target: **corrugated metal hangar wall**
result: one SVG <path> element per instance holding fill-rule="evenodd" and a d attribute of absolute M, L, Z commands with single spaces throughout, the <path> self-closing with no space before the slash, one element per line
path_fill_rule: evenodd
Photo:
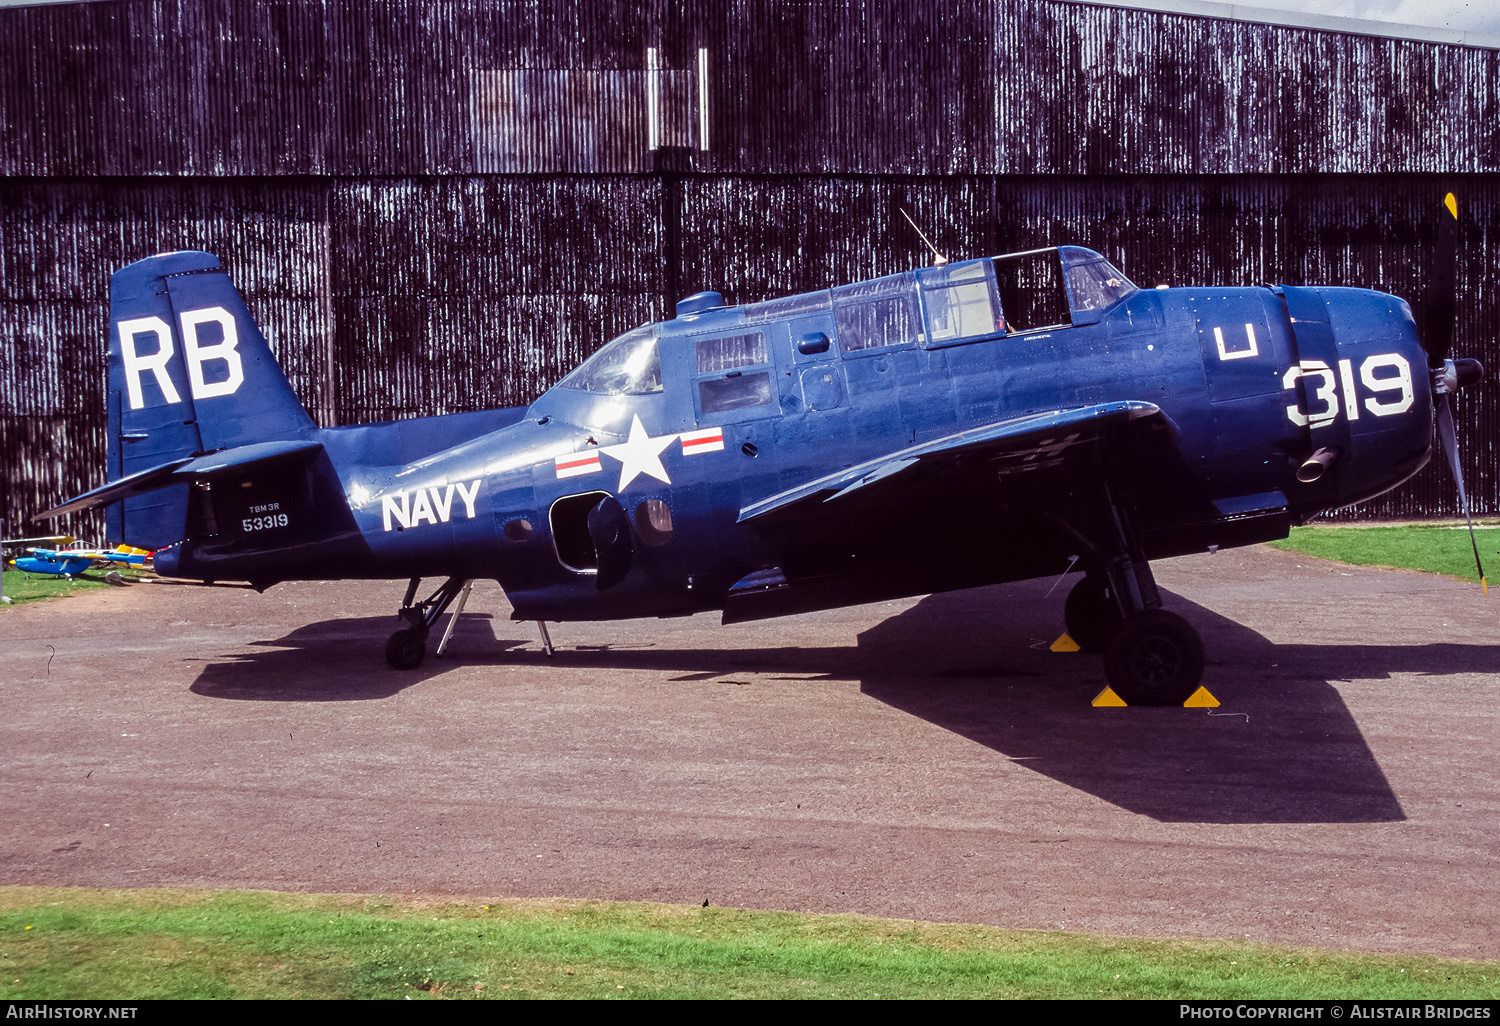
<path fill-rule="evenodd" d="M 906 207 L 948 255 L 971 256 L 1070 241 L 1106 252 L 1140 283 L 1239 285 L 1270 281 L 1368 286 L 1414 297 L 1443 192 L 1458 193 L 1462 218 L 1458 349 L 1500 372 L 1500 51 L 1042 0 L 690 0 L 667 2 L 336 0 L 268 5 L 250 0 L 128 0 L 0 10 L 0 519 L 11 532 L 24 514 L 100 483 L 105 460 L 104 373 L 108 273 L 158 250 L 201 247 L 222 256 L 307 405 L 323 423 L 348 423 L 525 403 L 618 331 L 668 314 L 671 299 L 710 286 L 741 302 L 892 272 L 925 262 L 925 251 L 896 212 Z M 1489 384 L 1457 400 L 1470 486 L 1481 512 L 1499 513 L 1496 386 Z M 1434 464 L 1409 486 L 1364 510 L 1367 516 L 1432 516 L 1456 512 L 1447 473 Z"/>

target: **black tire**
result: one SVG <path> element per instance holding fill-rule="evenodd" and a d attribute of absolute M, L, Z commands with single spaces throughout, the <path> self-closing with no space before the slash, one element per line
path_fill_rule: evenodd
<path fill-rule="evenodd" d="M 388 640 L 386 647 L 386 658 L 391 667 L 400 670 L 415 669 L 421 665 L 425 657 L 426 632 L 414 628 L 397 631 Z"/>
<path fill-rule="evenodd" d="M 1069 635 L 1085 652 L 1102 652 L 1123 621 L 1118 605 L 1106 591 L 1105 578 L 1089 575 L 1074 585 L 1067 598 L 1064 611 L 1065 624 Z"/>
<path fill-rule="evenodd" d="M 1181 617 L 1164 610 L 1151 610 L 1127 619 L 1106 646 L 1104 657 L 1105 672 L 1111 687 L 1128 705 L 1157 706 L 1180 705 L 1195 692 L 1201 680 L 1204 666 L 1204 654 L 1201 640 L 1195 629 Z"/>

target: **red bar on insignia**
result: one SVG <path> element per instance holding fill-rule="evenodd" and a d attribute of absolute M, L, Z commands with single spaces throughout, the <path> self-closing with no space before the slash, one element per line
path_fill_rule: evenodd
<path fill-rule="evenodd" d="M 693 432 L 685 433 L 680 436 L 683 454 L 687 455 L 724 450 L 722 428 L 713 428 Z"/>
<path fill-rule="evenodd" d="M 589 451 L 563 456 L 558 456 L 555 460 L 556 476 L 560 479 L 600 471 L 601 467 L 598 451 Z"/>

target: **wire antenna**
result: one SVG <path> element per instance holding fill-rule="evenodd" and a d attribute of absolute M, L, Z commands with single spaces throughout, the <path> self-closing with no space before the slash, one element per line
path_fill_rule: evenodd
<path fill-rule="evenodd" d="M 917 233 L 934 255 L 934 266 L 944 266 L 949 262 L 947 257 L 941 254 L 904 208 L 898 208 L 903 216 Z"/>

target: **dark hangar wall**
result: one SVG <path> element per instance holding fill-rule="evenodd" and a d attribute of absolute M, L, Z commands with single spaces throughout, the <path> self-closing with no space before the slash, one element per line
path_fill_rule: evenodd
<path fill-rule="evenodd" d="M 1458 348 L 1499 372 L 1500 51 L 1037 0 L 613 3 L 333 1 L 268 5 L 248 0 L 125 0 L 0 10 L 0 530 L 18 531 L 23 514 L 100 482 L 105 448 L 103 400 L 108 272 L 165 248 L 204 247 L 224 258 L 306 403 L 321 421 L 345 423 L 524 403 L 618 331 L 668 313 L 671 299 L 710 286 L 741 302 L 904 269 L 925 256 L 895 210 L 906 206 L 952 256 L 1074 241 L 1106 252 L 1141 283 L 1244 285 L 1264 281 L 1361 285 L 1414 295 L 1441 193 L 1456 190 L 1463 214 Z M 1496 388 L 1458 401 L 1470 486 L 1482 512 L 1499 513 Z M 1447 473 L 1435 467 L 1365 512 L 1390 517 L 1454 513 Z"/>

